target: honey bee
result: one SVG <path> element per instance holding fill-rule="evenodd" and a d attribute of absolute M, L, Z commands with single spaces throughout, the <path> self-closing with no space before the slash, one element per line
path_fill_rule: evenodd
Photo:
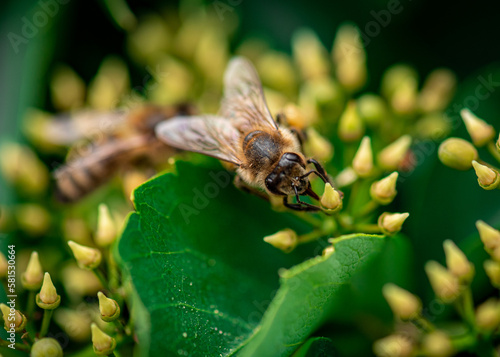
<path fill-rule="evenodd" d="M 269 196 L 283 196 L 283 204 L 290 209 L 302 211 L 319 211 L 323 208 L 302 201 L 300 196 L 309 196 L 319 201 L 318 195 L 311 188 L 309 176 L 314 173 L 326 183 L 331 181 L 323 168 L 315 159 L 307 159 L 302 152 L 300 140 L 290 129 L 280 125 L 273 118 L 267 106 L 259 77 L 254 67 L 247 59 L 236 57 L 230 61 L 224 76 L 224 94 L 219 115 L 178 116 L 158 124 L 155 128 L 156 136 L 169 146 L 182 150 L 201 153 L 235 165 L 237 175 L 234 182 L 239 187 L 258 194 L 264 192 Z M 296 203 L 289 203 L 288 198 L 295 195 Z M 313 164 L 315 169 L 307 170 L 307 164 Z"/>
<path fill-rule="evenodd" d="M 155 162 L 159 159 L 164 160 L 178 151 L 174 148 L 169 147 L 156 137 L 154 129 L 157 124 L 177 115 L 189 115 L 195 113 L 194 109 L 186 104 L 172 107 L 146 106 L 129 111 L 119 110 L 107 113 L 85 112 L 75 113 L 73 117 L 55 121 L 49 128 L 52 141 L 62 144 L 80 139 L 85 131 L 93 131 L 100 135 L 94 135 L 89 144 L 82 146 L 74 146 L 70 152 L 65 164 L 54 172 L 56 183 L 56 197 L 63 202 L 75 202 L 90 193 L 109 180 L 119 170 L 129 165 L 133 165 L 139 161 Z"/>

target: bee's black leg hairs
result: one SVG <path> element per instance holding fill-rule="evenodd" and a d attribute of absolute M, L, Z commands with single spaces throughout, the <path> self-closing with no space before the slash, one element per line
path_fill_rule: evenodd
<path fill-rule="evenodd" d="M 290 128 L 290 130 L 296 137 L 299 142 L 300 148 L 301 148 L 301 152 L 304 152 L 303 144 L 305 140 L 305 136 L 303 132 L 295 128 Z"/>
<path fill-rule="evenodd" d="M 312 163 L 315 167 L 317 171 L 318 172 L 314 172 L 326 183 L 328 183 L 332 184 L 332 183 L 326 172 L 323 167 L 319 162 L 312 158 L 307 160 L 307 163 L 310 164 Z"/>
<path fill-rule="evenodd" d="M 236 175 L 233 182 L 235 186 L 236 187 L 241 190 L 259 197 L 267 201 L 269 201 L 269 196 L 265 193 L 249 185 L 245 182 L 242 180 L 240 176 Z"/>
<path fill-rule="evenodd" d="M 285 207 L 298 211 L 305 211 L 314 212 L 319 211 L 322 209 L 321 208 L 301 201 L 297 196 L 297 199 L 298 203 L 290 203 L 288 202 L 288 198 L 286 195 L 283 199 L 283 203 Z"/>

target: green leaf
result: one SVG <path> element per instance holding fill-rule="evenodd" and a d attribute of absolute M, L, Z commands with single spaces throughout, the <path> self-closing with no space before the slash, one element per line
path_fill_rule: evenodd
<path fill-rule="evenodd" d="M 321 337 L 309 338 L 293 355 L 293 357 L 333 357 L 338 355 L 332 342 L 329 338 Z"/>
<path fill-rule="evenodd" d="M 143 355 L 160 355 L 168 352 L 183 355 L 195 353 L 201 355 L 229 355 L 237 351 L 244 356 L 289 355 L 317 328 L 328 318 L 333 306 L 335 293 L 383 249 L 387 242 L 379 236 L 354 235 L 337 243 L 335 253 L 328 258 L 318 257 L 306 260 L 320 253 L 325 243 L 317 242 L 302 246 L 287 255 L 263 242 L 262 237 L 287 227 L 304 232 L 307 227 L 296 215 L 272 212 L 268 203 L 238 191 L 230 184 L 229 175 L 225 171 L 179 163 L 177 167 L 178 175 L 166 174 L 148 182 L 135 191 L 136 212 L 131 215 L 118 247 L 118 251 L 124 270 L 130 278 L 134 292 L 133 311 Z M 281 270 L 281 288 L 278 273 L 281 267 L 290 270 Z"/>

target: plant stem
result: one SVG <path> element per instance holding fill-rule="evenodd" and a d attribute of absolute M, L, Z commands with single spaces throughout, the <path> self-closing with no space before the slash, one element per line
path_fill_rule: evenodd
<path fill-rule="evenodd" d="M 43 321 L 42 319 L 42 324 L 39 337 L 44 337 L 48 331 L 48 330 L 53 312 L 53 310 L 44 310 Z"/>
<path fill-rule="evenodd" d="M 29 290 L 28 298 L 27 302 L 26 315 L 30 320 L 32 319 L 35 308 L 36 295 L 36 291 L 32 290 Z"/>
<path fill-rule="evenodd" d="M 15 343 L 14 346 L 16 350 L 24 351 L 29 353 L 30 351 L 30 347 L 26 345 L 18 343 Z M 0 339 L 0 347 L 4 347 L 8 348 L 8 347 L 11 343 L 2 339 Z"/>
<path fill-rule="evenodd" d="M 431 332 L 435 330 L 436 329 L 434 325 L 424 317 L 420 315 L 413 319 L 411 319 L 411 321 L 416 327 L 421 329 L 426 332 Z"/>
<path fill-rule="evenodd" d="M 376 224 L 356 224 L 358 225 L 353 225 L 352 228 L 354 231 L 358 231 L 364 233 L 381 233 L 381 231 L 380 227 Z"/>
<path fill-rule="evenodd" d="M 108 283 L 105 278 L 103 274 L 98 268 L 92 270 L 93 272 L 99 280 L 101 284 L 107 291 L 111 291 L 109 287 Z"/>
<path fill-rule="evenodd" d="M 499 162 L 500 162 L 500 153 L 497 149 L 496 145 L 495 145 L 494 141 L 490 141 L 487 146 L 487 148 L 490 154 Z"/>
<path fill-rule="evenodd" d="M 373 200 L 371 200 L 363 206 L 354 216 L 356 218 L 360 218 L 365 216 L 371 213 L 376 210 L 379 206 L 379 203 Z"/>
<path fill-rule="evenodd" d="M 302 235 L 298 237 L 298 244 L 302 244 L 317 240 L 318 239 L 325 235 L 325 232 L 322 230 L 314 230 L 309 233 Z"/>
<path fill-rule="evenodd" d="M 474 304 L 470 287 L 466 287 L 462 293 L 457 303 L 457 310 L 462 316 L 462 317 L 469 325 L 475 332 L 476 330 L 474 307 Z"/>
<path fill-rule="evenodd" d="M 294 210 L 293 214 L 298 217 L 304 221 L 317 228 L 320 228 L 322 225 L 322 221 L 311 216 L 310 214 L 306 214 L 302 212 L 295 212 Z"/>

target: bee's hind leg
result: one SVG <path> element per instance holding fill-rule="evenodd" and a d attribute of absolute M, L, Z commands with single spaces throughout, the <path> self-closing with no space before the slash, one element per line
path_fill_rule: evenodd
<path fill-rule="evenodd" d="M 235 186 L 236 187 L 241 190 L 248 193 L 252 194 L 265 200 L 268 201 L 270 200 L 268 195 L 265 193 L 249 185 L 245 182 L 243 180 L 239 175 L 236 175 L 233 182 Z"/>

